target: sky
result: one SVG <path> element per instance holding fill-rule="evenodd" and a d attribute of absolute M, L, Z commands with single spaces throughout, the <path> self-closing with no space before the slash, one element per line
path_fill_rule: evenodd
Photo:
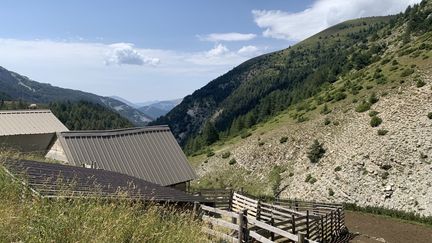
<path fill-rule="evenodd" d="M 286 48 L 326 28 L 349 19 L 371 16 L 395 14 L 404 10 L 408 5 L 420 2 L 420 0 L 233 0 L 193 0 L 173 1 L 164 0 L 150 1 L 79 0 L 69 1 L 41 0 L 36 1 L 12 0 L 1 0 L 0 16 L 2 23 L 0 30 L 0 65 L 10 70 L 26 76 L 36 81 L 66 88 L 77 89 L 105 96 L 119 96 L 133 102 L 182 98 L 252 57 Z"/>

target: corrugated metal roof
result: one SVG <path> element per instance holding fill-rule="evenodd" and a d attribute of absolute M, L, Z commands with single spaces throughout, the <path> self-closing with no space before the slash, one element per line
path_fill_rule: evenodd
<path fill-rule="evenodd" d="M 5 168 L 13 175 L 20 178 L 25 179 L 29 186 L 43 197 L 54 197 L 63 196 L 67 197 L 78 196 L 93 196 L 116 197 L 120 194 L 128 198 L 157 201 L 160 202 L 205 202 L 204 198 L 187 194 L 181 191 L 159 185 L 140 179 L 119 173 L 109 171 L 57 164 L 32 161 L 22 160 L 18 161 L 10 160 L 4 163 Z"/>
<path fill-rule="evenodd" d="M 63 132 L 59 134 L 59 138 L 69 162 L 80 167 L 84 163 L 89 164 L 96 163 L 97 168 L 123 173 L 161 185 L 165 186 L 177 184 L 195 179 L 196 175 L 183 152 L 171 132 L 168 126 L 156 126 L 152 127 L 138 128 L 104 131 L 91 131 Z"/>
<path fill-rule="evenodd" d="M 52 114 L 50 110 L 23 110 L 19 111 L 16 110 L 12 111 L 0 111 L 0 136 L 16 135 L 29 134 L 38 134 L 53 133 L 67 131 L 69 130 Z"/>

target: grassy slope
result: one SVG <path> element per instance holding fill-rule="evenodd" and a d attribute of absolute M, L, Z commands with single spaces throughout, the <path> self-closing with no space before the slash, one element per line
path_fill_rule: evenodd
<path fill-rule="evenodd" d="M 385 33 L 386 29 L 380 32 L 381 38 L 371 43 L 389 43 L 390 47 L 381 55 L 379 60 L 360 70 L 351 72 L 339 78 L 338 81 L 327 87 L 317 95 L 287 109 L 268 121 L 254 126 L 249 132 L 256 135 L 262 135 L 266 133 L 276 133 L 282 127 L 298 123 L 297 117 L 301 116 L 309 120 L 321 119 L 324 115 L 320 113 L 324 105 L 317 102 L 318 98 L 345 88 L 346 98 L 340 101 L 325 102 L 329 109 L 343 112 L 356 108 L 361 100 L 366 100 L 374 91 L 378 96 L 383 96 L 390 92 L 398 92 L 397 88 L 411 86 L 421 79 L 424 71 L 431 68 L 432 52 L 428 50 L 419 50 L 421 43 L 432 44 L 432 33 L 427 33 L 415 38 L 409 44 L 402 46 L 400 42 L 403 29 L 397 28 L 389 35 Z M 249 171 L 245 169 L 237 167 L 233 170 L 232 166 L 224 165 L 221 170 L 213 171 L 209 168 L 202 178 L 195 182 L 192 186 L 199 187 L 209 186 L 216 187 L 243 187 L 253 194 L 272 194 L 270 189 L 275 182 L 267 176 L 258 178 Z M 243 145 L 243 140 L 239 136 L 215 143 L 208 150 L 215 151 L 215 156 L 220 156 L 224 152 Z M 318 34 L 303 42 L 298 45 L 309 45 L 317 40 L 334 36 L 338 33 L 341 37 L 347 29 L 338 28 L 341 24 Z M 201 154 L 189 158 L 195 168 L 206 167 L 207 154 Z M 352 94 L 347 90 L 348 82 L 355 83 L 363 87 L 358 94 Z M 356 24 L 366 21 L 371 24 L 381 18 L 372 18 L 349 21 L 343 24 Z M 385 83 L 373 77 L 377 69 L 381 69 L 381 72 L 385 78 Z M 403 72 L 412 68 L 414 73 L 404 77 Z M 398 60 L 397 66 L 392 64 L 392 60 Z M 402 52 L 409 49 L 414 50 L 403 53 Z M 235 178 L 244 178 L 236 182 Z M 265 143 L 265 141 L 257 141 L 257 143 Z M 382 61 L 386 59 L 390 60 L 388 62 Z M 332 129 L 338 129 L 337 125 Z M 275 165 L 269 165 L 270 169 Z"/>

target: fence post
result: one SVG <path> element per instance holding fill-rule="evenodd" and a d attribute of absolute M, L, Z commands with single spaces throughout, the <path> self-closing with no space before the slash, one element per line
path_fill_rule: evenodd
<path fill-rule="evenodd" d="M 292 213 L 292 230 L 293 234 L 296 234 L 295 223 L 295 217 Z"/>
<path fill-rule="evenodd" d="M 241 243 L 246 242 L 248 238 L 247 231 L 247 209 L 245 209 L 239 212 L 239 229 L 238 242 Z"/>
<path fill-rule="evenodd" d="M 324 238 L 324 231 L 325 233 L 324 224 L 324 217 L 325 216 L 321 215 L 321 240 L 323 243 L 325 239 Z"/>
<path fill-rule="evenodd" d="M 199 210 L 200 205 L 198 204 L 200 203 L 195 201 L 193 207 L 193 218 L 196 218 L 199 214 L 198 210 Z"/>
<path fill-rule="evenodd" d="M 257 208 L 256 219 L 259 220 L 260 220 L 261 212 L 261 204 L 259 199 L 257 202 Z"/>
<path fill-rule="evenodd" d="M 330 230 L 332 236 L 333 234 L 333 229 L 334 231 L 333 226 L 333 220 L 334 222 L 333 217 L 333 211 L 331 211 L 330 214 L 330 223 L 331 221 L 330 226 Z"/>
<path fill-rule="evenodd" d="M 275 236 L 274 232 L 270 232 L 270 237 L 271 241 L 274 241 Z M 270 223 L 271 226 L 274 226 L 274 220 L 273 216 L 271 216 Z"/>
<path fill-rule="evenodd" d="M 299 233 L 298 236 L 298 241 L 296 242 L 301 243 L 305 243 L 305 235 L 303 233 Z"/>
<path fill-rule="evenodd" d="M 309 210 L 307 210 L 306 213 L 306 237 L 309 238 L 310 236 L 310 232 L 309 217 Z"/>
<path fill-rule="evenodd" d="M 228 209 L 228 211 L 232 211 L 232 206 L 233 196 L 234 194 L 232 189 L 230 189 L 229 194 Z"/>
<path fill-rule="evenodd" d="M 340 208 L 337 209 L 338 221 L 338 235 L 340 233 L 341 229 L 341 221 Z"/>

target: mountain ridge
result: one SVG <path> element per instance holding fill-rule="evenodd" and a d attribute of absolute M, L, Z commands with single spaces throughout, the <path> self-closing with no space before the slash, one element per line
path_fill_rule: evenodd
<path fill-rule="evenodd" d="M 4 98 L 19 100 L 36 103 L 47 103 L 57 101 L 64 101 L 68 100 L 73 102 L 84 101 L 88 101 L 102 105 L 118 113 L 129 120 L 136 125 L 141 126 L 146 124 L 152 119 L 141 112 L 116 99 L 101 96 L 87 92 L 59 87 L 46 83 L 41 83 L 30 79 L 30 78 L 8 70 L 3 67 L 0 67 L 0 90 L 2 90 L 2 94 L 7 96 Z"/>

